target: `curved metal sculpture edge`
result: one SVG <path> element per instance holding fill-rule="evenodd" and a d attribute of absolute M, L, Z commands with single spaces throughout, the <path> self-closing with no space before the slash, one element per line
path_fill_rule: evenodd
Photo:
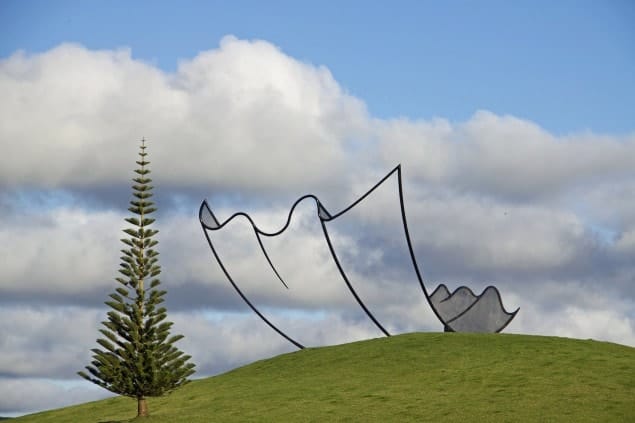
<path fill-rule="evenodd" d="M 283 332 L 267 319 L 246 297 L 239 288 L 227 270 L 214 247 L 206 230 L 215 231 L 221 229 L 234 219 L 240 216 L 245 217 L 250 223 L 263 253 L 269 265 L 277 277 L 285 287 L 290 289 L 273 264 L 263 244 L 261 236 L 273 237 L 281 234 L 289 227 L 293 213 L 298 204 L 306 199 L 311 199 L 315 202 L 320 223 L 332 257 L 335 262 L 339 272 L 356 301 L 371 320 L 387 337 L 391 335 L 381 324 L 366 306 L 356 292 L 349 280 L 335 252 L 326 226 L 326 222 L 332 221 L 350 210 L 362 201 L 396 172 L 397 174 L 400 208 L 404 233 L 412 263 L 420 286 L 429 305 L 438 319 L 444 326 L 445 330 L 454 332 L 451 323 L 464 315 L 472 309 L 489 289 L 494 289 L 500 308 L 508 318 L 506 322 L 494 331 L 497 333 L 503 330 L 513 319 L 519 310 L 519 308 L 512 312 L 507 312 L 502 302 L 501 295 L 497 288 L 491 285 L 485 288 L 480 295 L 476 296 L 468 286 L 459 286 L 441 302 L 448 300 L 456 293 L 465 288 L 475 298 L 468 307 L 450 319 L 444 319 L 431 299 L 442 287 L 449 292 L 444 284 L 440 284 L 430 295 L 426 288 L 414 252 L 408 228 L 404 201 L 401 170 L 401 165 L 398 165 L 365 193 L 350 205 L 334 215 L 330 214 L 319 199 L 313 194 L 305 195 L 296 200 L 289 211 L 285 224 L 278 231 L 268 232 L 261 230 L 247 213 L 237 212 L 220 224 L 205 199 L 201 205 L 199 211 L 199 219 L 206 237 L 208 244 L 225 275 L 243 300 L 262 320 L 279 334 L 299 348 L 305 347 Z M 207 211 L 213 222 L 212 226 L 207 224 L 203 216 L 203 211 Z"/>
<path fill-rule="evenodd" d="M 290 337 L 278 328 L 265 317 L 247 298 L 239 288 L 224 265 L 212 243 L 207 231 L 204 229 L 203 231 L 212 252 L 225 275 L 244 302 L 270 327 L 276 332 L 300 349 L 304 349 L 304 346 Z M 211 211 L 206 201 L 203 201 L 199 210 L 199 219 L 203 225 L 202 217 L 203 207 L 205 207 L 211 214 Z"/>
<path fill-rule="evenodd" d="M 509 325 L 520 309 L 519 306 L 515 311 L 511 312 L 507 311 L 502 301 L 502 297 L 498 288 L 492 285 L 485 287 L 480 295 L 476 295 L 469 287 L 464 285 L 457 287 L 454 291 L 450 292 L 445 284 L 441 283 L 437 287 L 429 297 L 434 297 L 438 290 L 443 288 L 449 293 L 447 297 L 440 302 L 442 303 L 447 301 L 457 293 L 462 290 L 467 290 L 474 298 L 473 302 L 465 309 L 451 319 L 444 319 L 442 323 L 453 332 L 455 331 L 449 324 L 458 319 L 470 311 L 487 292 L 489 290 L 493 290 L 497 298 L 499 307 L 508 318 L 506 322 L 496 330 L 493 332 L 498 333 L 500 332 Z"/>
<path fill-rule="evenodd" d="M 430 297 L 424 284 L 419 267 L 417 263 L 409 233 L 405 211 L 405 207 L 403 193 L 401 170 L 401 165 L 397 166 L 399 196 L 400 207 L 404 231 L 409 252 L 414 269 L 421 288 L 428 303 L 438 319 L 442 324 L 446 325 L 443 319 L 430 299 Z"/>
<path fill-rule="evenodd" d="M 305 347 L 286 334 L 266 318 L 253 303 L 251 303 L 239 288 L 224 265 L 212 243 L 207 230 L 214 231 L 221 229 L 234 219 L 241 216 L 246 218 L 251 225 L 261 250 L 269 265 L 283 285 L 289 290 L 287 285 L 273 264 L 261 239 L 261 235 L 272 237 L 279 235 L 285 231 L 290 224 L 293 213 L 298 204 L 306 199 L 313 199 L 316 204 L 317 214 L 332 257 L 344 281 L 360 307 L 385 336 L 390 336 L 389 332 L 385 329 L 363 302 L 351 284 L 336 254 L 326 227 L 326 222 L 333 220 L 347 212 L 362 201 L 383 183 L 396 171 L 400 171 L 400 164 L 350 205 L 335 215 L 331 215 L 317 197 L 312 194 L 305 195 L 296 200 L 290 210 L 285 223 L 281 229 L 271 232 L 264 231 L 257 226 L 249 214 L 242 212 L 234 213 L 222 223 L 220 223 L 209 206 L 205 199 L 199 209 L 199 219 L 206 237 L 208 244 L 225 275 L 244 302 L 269 326 L 286 339 L 301 349 Z M 214 224 L 210 226 L 203 217 L 204 210 L 208 213 Z"/>
<path fill-rule="evenodd" d="M 411 239 L 409 233 L 405 209 L 401 171 L 401 164 L 396 168 L 398 175 L 398 180 L 399 196 L 403 226 L 408 248 L 415 272 L 421 288 L 428 303 L 436 316 L 444 326 L 445 330 L 455 331 L 451 325 L 452 321 L 462 316 L 475 306 L 488 289 L 492 288 L 495 292 L 498 299 L 499 305 L 505 314 L 510 316 L 506 322 L 494 332 L 498 333 L 503 330 L 513 319 L 520 308 L 512 313 L 507 312 L 504 307 L 500 294 L 497 288 L 491 285 L 486 288 L 481 295 L 477 296 L 473 294 L 472 290 L 466 286 L 457 287 L 448 298 L 458 291 L 463 288 L 468 290 L 475 298 L 471 305 L 457 316 L 450 320 L 444 319 L 431 299 L 432 295 L 442 286 L 437 287 L 433 293 L 429 295 L 424 283 L 414 252 Z"/>

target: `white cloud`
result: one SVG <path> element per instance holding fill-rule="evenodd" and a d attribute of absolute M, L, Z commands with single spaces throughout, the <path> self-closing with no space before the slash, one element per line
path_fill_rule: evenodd
<path fill-rule="evenodd" d="M 5 260 L 0 272 L 3 282 L 0 292 L 6 295 L 18 293 L 35 297 L 80 295 L 108 285 L 115 275 L 118 256 L 120 231 L 124 226 L 123 218 L 113 212 L 103 212 L 89 213 L 80 209 L 68 208 L 56 208 L 43 215 L 27 211 L 23 214 L 9 217 L 0 221 L 0 253 Z"/>
<path fill-rule="evenodd" d="M 574 263 L 581 253 L 587 240 L 584 226 L 577 216 L 565 210 L 536 206 L 514 206 L 498 203 L 491 200 L 466 196 L 425 194 L 408 205 L 409 212 L 412 216 L 413 228 L 413 236 L 423 248 L 437 250 L 449 256 L 460 256 L 463 262 L 459 266 L 479 271 L 485 269 L 503 271 L 513 270 L 517 271 L 536 272 L 548 269 L 558 269 Z"/>
<path fill-rule="evenodd" d="M 610 303 L 600 307 L 580 307 L 572 303 L 560 303 L 557 308 L 549 310 L 545 309 L 538 303 L 524 303 L 517 317 L 508 327 L 507 332 L 531 334 L 546 336 L 558 336 L 582 339 L 590 339 L 613 342 L 625 345 L 635 346 L 635 319 L 624 314 L 623 307 L 633 307 L 633 302 L 620 303 L 615 298 L 595 296 L 599 303 Z"/>
<path fill-rule="evenodd" d="M 182 62 L 175 74 L 167 74 L 149 65 L 132 59 L 130 50 L 91 51 L 77 45 L 65 44 L 42 54 L 30 55 L 19 52 L 0 62 L 0 135 L 6 152 L 0 162 L 0 177 L 5 185 L 30 184 L 47 187 L 100 185 L 128 180 L 130 157 L 142 135 L 150 138 L 154 167 L 160 180 L 173 183 L 274 190 L 322 182 L 341 170 L 345 154 L 345 139 L 354 127 L 364 125 L 365 109 L 360 101 L 345 94 L 327 69 L 302 63 L 285 55 L 272 45 L 262 41 L 249 42 L 226 36 L 218 49 L 200 53 L 197 57 Z"/>
<path fill-rule="evenodd" d="M 44 53 L 31 55 L 20 51 L 0 62 L 0 137 L 6 152 L 0 160 L 0 178 L 5 186 L 32 185 L 47 187 L 91 186 L 128 181 L 130 159 L 141 136 L 149 137 L 156 176 L 161 183 L 250 191 L 272 190 L 277 191 L 313 190 L 326 186 L 333 189 L 354 177 L 343 170 L 348 165 L 354 173 L 375 162 L 388 169 L 403 161 L 411 179 L 505 198 L 533 200 L 561 195 L 576 187 L 598 184 L 629 175 L 635 164 L 635 136 L 613 137 L 584 133 L 556 137 L 528 120 L 479 111 L 467 122 L 390 120 L 373 119 L 367 115 L 363 102 L 345 93 L 327 69 L 298 61 L 265 41 L 243 41 L 230 36 L 224 38 L 217 49 L 206 51 L 189 60 L 183 60 L 174 74 L 167 74 L 149 64 L 132 59 L 130 49 L 92 51 L 78 45 L 64 44 Z"/>
<path fill-rule="evenodd" d="M 461 152 L 460 174 L 462 185 L 478 190 L 481 186 L 490 187 L 493 191 L 512 196 L 530 196 L 559 194 L 565 190 L 577 186 L 622 176 L 635 166 L 635 136 L 618 139 L 590 134 L 576 134 L 556 138 L 532 122 L 508 116 L 500 117 L 488 112 L 479 112 L 461 128 L 467 139 L 471 141 Z"/>
<path fill-rule="evenodd" d="M 143 134 L 150 117 L 161 120 L 175 112 L 183 101 L 167 89 L 167 77 L 155 68 L 131 59 L 129 50 L 103 51 L 91 51 L 77 45 L 65 44 L 41 54 L 31 55 L 19 52 L 0 62 L 0 128 L 0 137 L 3 141 L 2 180 L 5 185 L 30 184 L 47 187 L 55 187 L 65 184 L 80 186 L 107 180 L 127 178 L 126 153 Z"/>
<path fill-rule="evenodd" d="M 377 121 L 376 132 L 380 139 L 381 155 L 388 165 L 400 160 L 407 166 L 408 174 L 420 182 L 439 185 L 503 198 L 528 201 L 540 201 L 545 197 L 559 196 L 574 188 L 581 186 L 587 188 L 595 184 L 633 176 L 632 170 L 635 165 L 635 135 L 612 137 L 586 133 L 557 136 L 549 133 L 534 123 L 511 116 L 498 116 L 488 111 L 478 111 L 466 122 L 452 124 L 446 120 L 438 119 L 428 122 L 401 120 Z"/>

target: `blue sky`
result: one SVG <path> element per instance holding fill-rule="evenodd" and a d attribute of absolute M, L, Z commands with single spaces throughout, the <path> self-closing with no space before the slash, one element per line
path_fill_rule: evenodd
<path fill-rule="evenodd" d="M 191 57 L 216 45 L 222 36 L 232 34 L 245 39 L 264 39 L 278 46 L 286 53 L 300 60 L 328 67 L 342 86 L 354 95 L 364 99 L 371 113 L 379 117 L 444 118 L 463 121 L 478 109 L 526 117 L 559 134 L 586 130 L 618 134 L 632 131 L 635 118 L 635 28 L 635 6 L 631 1 L 519 1 L 457 1 L 439 2 L 417 1 L 377 2 L 358 1 L 309 3 L 289 1 L 255 2 L 186 1 L 177 3 L 166 1 L 139 2 L 58 1 L 53 5 L 46 1 L 4 1 L 0 6 L 0 26 L 4 29 L 0 44 L 0 55 L 6 57 L 19 48 L 33 53 L 44 51 L 62 42 L 78 42 L 91 49 L 108 49 L 129 45 L 134 57 L 154 64 L 167 71 L 174 71 L 180 59 Z"/>
<path fill-rule="evenodd" d="M 205 197 L 221 221 L 238 211 L 250 212 L 260 228 L 271 231 L 281 227 L 294 200 L 307 193 L 316 194 L 331 213 L 343 209 L 401 162 L 405 205 L 414 250 L 429 291 L 442 282 L 451 290 L 465 284 L 478 294 L 491 283 L 498 287 L 507 310 L 521 309 L 505 332 L 595 339 L 635 346 L 635 28 L 635 3 L 628 1 L 471 1 L 317 2 L 15 1 L 0 1 L 0 290 L 0 416 L 21 414 L 104 397 L 105 393 L 75 375 L 88 362 L 116 272 L 135 156 L 141 137 L 146 137 L 156 190 L 158 240 L 169 314 L 184 351 L 192 355 L 201 378 L 295 348 L 264 325 L 240 300 L 211 256 L 197 219 L 198 206 Z M 382 336 L 357 306 L 332 263 L 311 203 L 299 207 L 283 239 L 269 240 L 266 248 L 291 289 L 282 291 L 249 232 L 239 221 L 213 235 L 226 264 L 247 296 L 275 322 L 307 345 L 317 346 Z M 374 315 L 393 333 L 442 330 L 420 291 L 404 248 L 395 181 L 391 180 L 354 208 L 354 219 L 334 222 L 328 229 L 354 287 Z"/>

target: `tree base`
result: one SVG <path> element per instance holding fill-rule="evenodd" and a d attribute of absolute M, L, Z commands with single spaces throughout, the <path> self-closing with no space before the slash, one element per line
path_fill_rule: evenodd
<path fill-rule="evenodd" d="M 137 397 L 138 403 L 138 412 L 137 417 L 148 417 L 149 413 L 147 401 L 144 397 L 139 397 L 138 399 Z"/>

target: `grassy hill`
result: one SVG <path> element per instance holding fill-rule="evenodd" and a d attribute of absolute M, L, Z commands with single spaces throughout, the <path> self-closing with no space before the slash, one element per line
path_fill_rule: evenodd
<path fill-rule="evenodd" d="M 588 340 L 504 334 L 493 335 L 472 334 L 416 333 L 329 347 L 308 349 L 256 362 L 215 377 L 195 381 L 169 396 L 150 400 L 151 417 L 143 420 L 149 422 L 235 422 L 256 421 L 278 422 L 383 421 L 515 421 L 592 422 L 635 421 L 635 348 Z M 123 422 L 136 416 L 136 401 L 126 398 L 114 398 L 13 419 L 13 423 L 40 422 L 72 423 Z"/>

